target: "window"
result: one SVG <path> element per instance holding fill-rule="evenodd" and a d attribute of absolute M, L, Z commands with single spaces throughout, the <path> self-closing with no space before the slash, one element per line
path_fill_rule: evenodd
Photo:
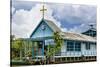
<path fill-rule="evenodd" d="M 86 50 L 90 50 L 90 43 L 86 43 Z"/>
<path fill-rule="evenodd" d="M 53 39 L 47 39 L 49 40 L 45 40 L 45 45 L 54 45 L 55 44 Z"/>
<path fill-rule="evenodd" d="M 67 43 L 67 51 L 81 51 L 81 42 L 69 41 Z"/>
<path fill-rule="evenodd" d="M 38 44 L 38 48 L 42 48 L 43 42 L 44 41 L 39 41 Z"/>
<path fill-rule="evenodd" d="M 74 51 L 74 42 L 70 41 L 68 41 L 67 44 L 67 51 Z"/>
<path fill-rule="evenodd" d="M 81 43 L 79 42 L 75 42 L 75 51 L 81 51 Z"/>

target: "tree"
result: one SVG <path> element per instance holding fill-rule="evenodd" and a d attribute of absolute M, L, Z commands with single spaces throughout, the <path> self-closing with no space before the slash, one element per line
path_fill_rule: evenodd
<path fill-rule="evenodd" d="M 22 57 L 22 52 L 23 44 L 23 40 L 19 38 L 20 39 L 17 39 L 13 41 L 12 40 L 12 44 L 11 48 L 13 48 L 19 51 L 20 59 L 21 61 Z"/>
<path fill-rule="evenodd" d="M 47 59 L 48 57 L 50 60 L 50 57 L 53 57 L 55 53 L 59 52 L 60 49 L 61 51 L 61 47 L 63 43 L 63 40 L 60 34 L 58 33 L 60 32 L 54 32 L 53 38 L 54 40 L 55 45 L 54 46 L 50 44 L 48 46 L 49 51 L 46 52 Z"/>

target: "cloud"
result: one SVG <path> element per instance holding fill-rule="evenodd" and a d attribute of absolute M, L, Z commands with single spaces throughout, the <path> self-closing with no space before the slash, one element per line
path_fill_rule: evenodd
<path fill-rule="evenodd" d="M 16 0 L 12 0 L 12 5 L 15 9 L 16 7 L 16 10 L 24 9 L 29 10 L 34 6 L 35 6 L 35 2 L 30 1 L 26 1 L 22 0 L 23 1 Z"/>
<path fill-rule="evenodd" d="M 13 15 L 12 20 L 12 30 L 13 34 L 17 37 L 29 37 L 29 36 L 37 25 L 41 18 L 41 13 L 39 11 L 38 4 L 35 8 L 34 6 L 30 11 L 22 9 L 15 11 L 17 12 Z M 36 12 L 37 12 L 37 13 L 36 14 Z"/>
<path fill-rule="evenodd" d="M 55 19 L 57 19 L 61 21 L 61 20 L 64 20 L 67 21 L 67 23 L 70 23 L 70 24 L 76 24 L 73 21 L 77 21 L 77 23 L 83 23 L 84 22 L 84 23 L 87 23 L 91 21 L 94 21 L 96 19 L 96 7 L 95 6 L 88 6 L 88 5 L 71 5 L 71 4 L 67 4 L 67 5 L 64 4 L 64 5 L 53 6 L 56 7 L 56 8 L 53 9 L 55 10 L 55 14 L 54 14 Z M 60 7 L 57 7 L 60 6 Z M 57 9 L 56 9 L 57 8 Z M 58 8 L 59 8 L 59 9 Z M 85 19 L 85 20 L 84 20 Z M 81 21 L 80 20 L 81 20 Z"/>
<path fill-rule="evenodd" d="M 60 23 L 61 21 L 62 26 L 61 24 L 61 27 L 66 27 L 67 29 L 67 31 L 72 32 L 72 31 L 76 33 L 80 33 L 84 31 L 82 30 L 87 30 L 88 29 L 90 24 L 92 24 L 96 25 L 96 6 L 88 5 L 80 5 L 76 4 L 78 5 L 74 4 L 76 5 L 72 4 L 74 5 L 70 4 L 65 4 L 67 5 L 63 4 L 59 4 L 57 5 L 53 5 L 52 7 L 54 11 L 54 17 L 57 21 L 58 19 Z M 83 28 L 81 25 L 83 25 L 84 24 Z M 95 27 L 96 29 L 96 26 Z"/>
<path fill-rule="evenodd" d="M 12 12 L 11 10 L 12 14 L 13 14 L 15 10 L 14 6 L 13 8 L 12 6 Z"/>
<path fill-rule="evenodd" d="M 25 38 L 29 37 L 32 32 L 39 23 L 42 18 L 42 14 L 41 13 L 43 12 L 40 12 L 41 7 L 42 9 L 41 4 L 37 4 L 35 7 L 31 7 L 33 8 L 29 11 L 30 10 L 19 9 L 21 10 L 16 10 L 16 11 L 12 18 L 12 35 L 13 33 L 16 37 L 20 37 L 24 38 L 27 37 Z M 51 20 L 59 27 L 61 27 L 61 23 L 53 18 L 52 13 L 53 12 L 51 8 L 50 10 L 50 7 L 48 5 L 44 5 L 47 6 L 44 8 L 48 8 L 46 13 L 45 14 L 45 19 L 47 19 Z"/>
<path fill-rule="evenodd" d="M 82 24 L 78 26 L 74 26 L 73 28 L 70 28 L 69 32 L 79 33 L 82 32 L 86 31 L 86 30 L 90 28 L 85 24 Z"/>
<path fill-rule="evenodd" d="M 53 21 L 57 26 L 61 28 L 62 31 L 73 32 L 79 33 L 86 30 L 87 29 L 89 24 L 92 23 L 96 23 L 96 11 L 95 9 L 97 8 L 90 6 L 79 5 L 63 4 L 53 4 L 47 3 L 49 4 L 45 4 L 45 8 L 47 8 L 47 11 L 45 13 L 45 19 L 48 19 Z M 43 4 L 37 3 L 36 5 L 36 2 L 34 6 L 32 5 L 27 7 L 31 7 L 29 11 L 28 9 L 24 7 L 23 9 L 22 6 L 19 10 L 17 7 L 16 5 L 16 7 L 12 7 L 12 11 L 13 9 L 12 13 L 14 10 L 15 12 L 12 17 L 12 34 L 13 34 L 17 37 L 23 37 L 23 38 L 27 37 L 25 38 L 29 37 L 32 32 L 39 23 L 42 18 L 42 12 L 40 12 L 40 10 L 42 7 L 41 5 Z"/>

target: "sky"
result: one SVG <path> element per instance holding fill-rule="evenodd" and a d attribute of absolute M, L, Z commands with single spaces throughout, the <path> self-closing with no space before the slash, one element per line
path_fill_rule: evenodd
<path fill-rule="evenodd" d="M 89 25 L 92 24 L 93 24 L 95 28 L 96 26 L 96 13 L 97 11 L 96 6 L 92 5 L 86 5 L 74 4 L 70 4 L 66 3 L 68 4 L 52 3 L 45 3 L 45 7 L 47 10 L 46 12 L 45 10 L 44 18 L 50 20 L 52 20 L 61 30 L 65 32 L 69 32 L 80 33 L 85 31 L 89 29 L 90 28 Z M 39 23 L 42 18 L 42 12 L 39 10 L 42 8 L 42 4 L 41 2 L 23 1 L 17 1 L 13 0 L 12 2 L 11 11 L 11 16 L 12 14 L 11 18 L 12 22 L 11 21 L 12 28 L 11 26 L 12 34 L 19 38 L 28 38 Z"/>

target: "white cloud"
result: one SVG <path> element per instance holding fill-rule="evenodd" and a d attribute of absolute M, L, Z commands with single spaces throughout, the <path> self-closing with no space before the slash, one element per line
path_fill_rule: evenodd
<path fill-rule="evenodd" d="M 96 23 L 96 6 L 89 5 L 91 6 L 87 5 L 78 5 L 74 4 L 76 5 L 66 4 L 67 5 L 63 4 L 62 5 L 60 4 L 56 5 L 53 5 L 52 7 L 55 11 L 56 14 L 55 15 L 54 14 L 55 18 L 62 20 L 64 20 L 63 24 L 64 23 L 65 24 L 69 23 L 68 24 L 76 25 L 74 24 L 80 24 L 82 25 L 77 25 L 73 27 L 69 27 L 71 28 L 67 30 L 65 27 L 65 30 L 63 28 L 64 32 L 66 29 L 66 31 L 71 32 L 80 33 L 87 30 L 89 27 L 89 26 L 91 23 L 95 25 Z"/>
<path fill-rule="evenodd" d="M 62 28 L 60 29 L 64 32 L 68 32 L 68 29 L 66 28 Z"/>
<path fill-rule="evenodd" d="M 77 19 L 79 20 L 82 20 L 80 22 L 77 22 L 77 23 L 83 23 L 84 22 L 84 23 L 91 23 L 91 21 L 95 23 L 94 21 L 95 21 L 96 18 L 96 7 L 95 6 L 91 6 L 91 5 L 89 6 L 89 5 L 71 5 L 71 4 L 66 4 L 67 5 L 63 4 L 63 5 L 60 5 L 60 4 L 58 6 L 53 6 L 53 7 L 56 7 L 56 8 L 53 8 L 55 11 L 56 14 L 55 15 L 56 18 L 58 18 L 58 19 L 63 19 L 69 22 L 68 23 L 73 24 L 74 22 L 71 22 Z M 60 6 L 60 7 L 59 7 Z M 56 9 L 57 8 L 57 9 Z"/>
<path fill-rule="evenodd" d="M 22 9 L 15 11 L 17 12 L 13 15 L 12 20 L 12 34 L 13 34 L 17 37 L 29 37 L 32 32 L 39 23 L 42 18 L 42 14 L 41 13 L 43 12 L 40 12 L 41 7 L 42 9 L 41 4 L 37 4 L 34 8 L 33 6 L 32 9 L 30 11 Z M 45 19 L 48 19 L 53 21 L 57 26 L 61 28 L 61 23 L 57 21 L 53 18 L 52 13 L 53 12 L 51 8 L 47 5 L 44 5 L 47 7 L 44 7 L 48 9 L 47 10 L 45 13 Z"/>
<path fill-rule="evenodd" d="M 13 14 L 15 10 L 14 6 L 13 8 L 12 6 L 12 12 L 11 10 L 12 14 Z"/>
<path fill-rule="evenodd" d="M 77 33 L 84 32 L 88 29 L 89 29 L 89 25 L 82 23 L 84 24 L 78 25 L 80 26 L 75 26 L 67 31 Z"/>
<path fill-rule="evenodd" d="M 39 6 L 38 4 L 37 6 L 32 8 L 30 11 L 22 9 L 15 11 L 17 12 L 13 15 L 12 20 L 12 32 L 15 36 L 20 37 L 29 37 L 29 36 L 37 25 L 41 18 L 41 14 L 40 14 L 38 6 Z"/>
<path fill-rule="evenodd" d="M 85 7 L 83 6 L 77 5 L 73 5 L 57 4 L 52 5 L 50 4 L 45 4 L 45 8 L 47 8 L 47 11 L 45 13 L 45 19 L 47 19 L 51 20 L 59 27 L 60 27 L 62 31 L 73 32 L 79 33 L 78 32 L 84 31 L 89 27 L 87 27 L 89 23 L 93 22 L 93 23 L 97 22 L 94 20 L 96 20 L 95 13 L 97 12 L 91 11 L 94 9 L 90 9 L 90 8 L 86 6 Z M 42 18 L 42 12 L 40 12 L 40 10 L 42 7 L 41 5 L 43 4 L 36 4 L 36 5 L 31 8 L 33 9 L 27 10 L 22 9 L 16 10 L 16 11 L 13 16 L 12 19 L 12 32 L 15 36 L 20 37 L 29 37 L 32 32 L 39 23 Z M 71 24 L 75 23 L 74 21 L 77 19 L 81 20 L 82 21 L 76 23 L 81 23 L 82 24 L 78 26 L 74 26 L 74 27 L 69 29 L 65 28 L 61 28 L 61 24 L 61 22 L 57 20 L 57 18 L 60 19 L 69 21 Z M 56 12 L 54 13 L 56 13 L 53 17 L 52 15 L 55 10 Z M 14 12 L 15 8 L 14 9 L 13 7 L 12 12 Z M 73 20 L 71 19 L 75 18 L 75 20 Z M 56 16 L 56 20 L 55 18 Z"/>

